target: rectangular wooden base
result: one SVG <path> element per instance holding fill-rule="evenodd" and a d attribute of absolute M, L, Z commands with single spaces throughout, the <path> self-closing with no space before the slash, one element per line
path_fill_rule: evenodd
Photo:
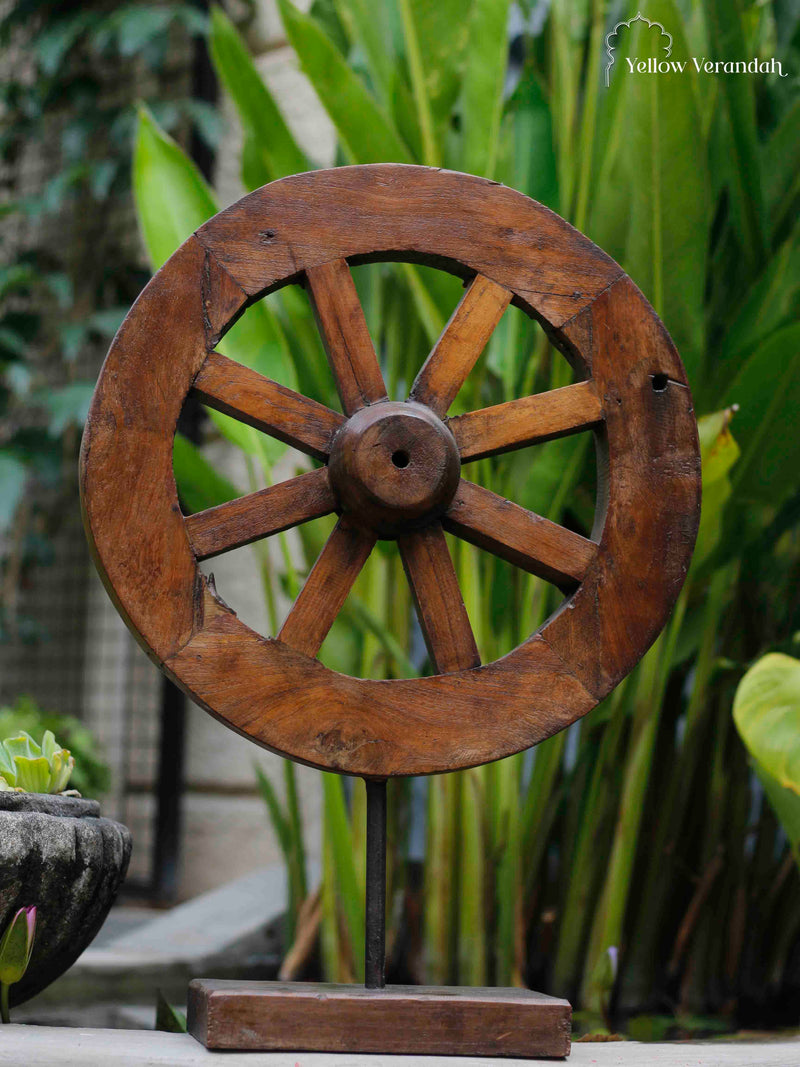
<path fill-rule="evenodd" d="M 448 1055 L 564 1058 L 570 1053 L 571 1007 L 567 1001 L 516 988 L 491 988 L 390 986 L 382 990 L 368 990 L 360 986 L 304 983 L 244 982 L 200 979 L 190 982 L 188 1005 L 188 1031 L 209 1049 Z"/>

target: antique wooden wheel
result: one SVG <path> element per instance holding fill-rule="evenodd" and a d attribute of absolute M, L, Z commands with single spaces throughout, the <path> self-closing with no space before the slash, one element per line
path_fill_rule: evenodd
<path fill-rule="evenodd" d="M 213 218 L 185 243 L 147 286 L 117 334 L 98 383 L 82 447 L 82 494 L 87 530 L 109 593 L 147 651 L 188 694 L 228 725 L 270 749 L 316 766 L 371 778 L 439 772 L 487 762 L 534 745 L 589 711 L 633 667 L 660 631 L 683 583 L 699 516 L 699 453 L 691 399 L 683 366 L 660 320 L 619 266 L 552 212 L 510 189 L 463 174 L 388 164 L 312 172 L 267 185 Z M 336 674 L 314 657 L 377 538 L 396 537 L 437 675 L 413 680 L 373 681 Z M 318 469 L 198 515 L 181 515 L 172 468 L 172 443 L 178 416 L 190 390 L 207 404 L 324 461 Z M 404 402 L 390 401 L 347 264 L 381 260 L 421 261 L 465 278 L 467 290 Z M 595 528 L 589 540 L 482 489 L 462 475 L 462 463 L 579 431 L 595 433 L 600 473 Z M 335 510 L 338 522 L 276 639 L 257 636 L 215 597 L 197 562 Z M 304 284 L 312 301 L 342 404 L 343 415 L 279 385 L 213 351 L 217 341 L 248 304 L 286 284 Z M 570 592 L 562 607 L 518 648 L 491 664 L 481 665 L 444 536 L 445 529 Z M 576 371 L 577 384 L 447 419 L 448 409 L 510 302 L 538 320 Z"/>

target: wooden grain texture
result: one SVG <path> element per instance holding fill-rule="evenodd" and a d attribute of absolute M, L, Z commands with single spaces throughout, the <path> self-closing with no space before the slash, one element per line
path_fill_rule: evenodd
<path fill-rule="evenodd" d="M 315 656 L 335 620 L 375 543 L 375 537 L 355 526 L 344 517 L 337 524 L 323 548 L 281 629 L 278 639 L 286 645 L 309 656 Z"/>
<path fill-rule="evenodd" d="M 588 539 L 519 506 L 478 485 L 462 479 L 453 501 L 442 520 L 447 530 L 529 572 L 537 575 L 561 587 L 574 587 L 583 580 L 596 555 L 597 545 Z"/>
<path fill-rule="evenodd" d="M 185 523 L 193 553 L 198 560 L 204 560 L 335 511 L 336 504 L 326 466 L 187 517 Z"/>
<path fill-rule="evenodd" d="M 412 400 L 425 404 L 440 416 L 444 416 L 489 340 L 512 297 L 511 291 L 478 274 L 473 280 L 413 383 L 410 396 Z"/>
<path fill-rule="evenodd" d="M 392 164 L 344 167 L 292 176 L 265 186 L 220 213 L 198 230 L 196 237 L 209 248 L 248 295 L 252 297 L 302 276 L 302 272 L 340 257 L 352 262 L 384 260 L 419 262 L 449 270 L 467 280 L 480 273 L 515 293 L 515 303 L 540 315 L 556 328 L 585 308 L 623 272 L 613 260 L 556 214 L 520 193 L 486 179 L 433 168 Z"/>
<path fill-rule="evenodd" d="M 428 651 L 437 672 L 444 673 L 480 666 L 480 658 L 442 526 L 436 522 L 421 530 L 398 536 L 398 546 Z"/>
<path fill-rule="evenodd" d="M 347 262 L 341 258 L 306 270 L 306 278 L 312 305 L 345 414 L 350 415 L 366 405 L 386 398 L 386 388 L 358 295 Z"/>
<path fill-rule="evenodd" d="M 564 328 L 565 342 L 578 344 L 606 410 L 600 469 L 601 479 L 595 525 L 602 532 L 596 562 L 571 600 L 541 632 L 549 645 L 561 655 L 584 685 L 600 699 L 628 673 L 657 636 L 666 621 L 685 578 L 697 532 L 700 509 L 700 457 L 695 416 L 685 371 L 665 328 L 632 281 L 625 276 L 603 293 L 592 307 Z M 666 376 L 666 387 L 661 389 L 655 375 Z"/>
<path fill-rule="evenodd" d="M 571 1009 L 568 1002 L 524 989 L 510 988 L 390 986 L 382 990 L 367 990 L 356 986 L 302 983 L 245 982 L 199 979 L 190 983 L 187 1021 L 190 1034 L 211 1049 L 234 1049 L 358 1053 L 564 1058 L 570 1053 Z"/>
<path fill-rule="evenodd" d="M 80 486 L 85 528 L 98 570 L 116 606 L 146 651 L 159 663 L 188 641 L 195 627 L 198 577 L 181 516 L 172 469 L 173 432 L 190 382 L 206 359 L 208 340 L 203 294 L 210 287 L 226 294 L 225 313 L 232 318 L 246 298 L 239 290 L 238 304 L 231 296 L 231 286 L 215 260 L 195 238 L 190 238 L 155 276 L 134 305 L 113 342 L 96 387 L 83 436 L 80 466 Z"/>
<path fill-rule="evenodd" d="M 82 450 L 82 496 L 87 528 L 101 575 L 125 618 L 156 662 L 203 708 L 260 745 L 314 766 L 367 777 L 437 773 L 498 759 L 536 744 L 589 711 L 635 665 L 668 618 L 688 567 L 699 515 L 699 451 L 691 399 L 681 363 L 658 317 L 616 264 L 552 213 L 511 190 L 466 175 L 389 165 L 314 172 L 279 181 L 247 197 L 202 227 L 159 272 L 134 306 L 112 347 L 97 387 Z M 333 486 L 333 456 L 364 408 L 313 448 L 331 450 L 331 479 L 342 528 L 351 528 L 349 547 L 330 554 L 290 615 L 283 640 L 265 639 L 248 628 L 215 595 L 200 572 L 178 504 L 172 469 L 172 441 L 180 409 L 214 344 L 250 300 L 344 257 L 360 262 L 394 259 L 437 265 L 469 280 L 479 275 L 513 293 L 514 304 L 538 318 L 587 385 L 573 389 L 560 413 L 548 416 L 523 403 L 447 425 L 430 410 L 430 429 L 409 427 L 412 405 L 360 430 L 352 442 L 357 453 L 372 432 L 383 464 L 378 497 L 396 476 L 388 467 L 396 451 L 408 451 L 408 493 L 390 535 L 406 537 L 443 519 L 467 538 L 576 590 L 537 632 L 500 660 L 419 679 L 374 682 L 328 671 L 314 656 L 378 530 L 362 505 L 351 501 L 345 479 Z M 591 424 L 599 455 L 598 503 L 591 543 L 496 499 L 465 509 L 461 481 L 448 499 L 451 463 L 433 442 L 463 440 L 465 451 L 529 443 L 531 433 L 569 432 L 571 419 L 595 419 L 591 387 L 601 408 L 601 422 Z M 357 360 L 344 392 L 352 404 L 371 398 L 369 416 L 389 402 L 377 396 L 377 377 Z M 323 297 L 333 309 L 320 318 L 345 334 L 357 316 L 351 294 L 341 304 L 338 284 Z M 431 509 L 412 515 L 410 500 L 418 490 Z M 319 434 L 316 409 L 296 432 Z M 400 480 L 382 505 L 391 508 L 402 495 Z M 361 486 L 371 486 L 369 464 L 359 465 Z M 353 282 L 340 263 L 335 269 L 346 290 Z M 410 448 L 389 449 L 396 431 Z M 467 648 L 466 629 L 457 625 L 462 652 Z M 441 492 L 430 480 L 447 473 Z M 420 468 L 410 466 L 419 445 Z"/>
<path fill-rule="evenodd" d="M 448 420 L 448 426 L 456 441 L 462 462 L 475 460 L 544 442 L 597 426 L 603 421 L 603 408 L 592 381 L 586 381 L 459 415 Z"/>
<path fill-rule="evenodd" d="M 192 389 L 201 402 L 318 459 L 326 459 L 333 437 L 345 421 L 340 414 L 216 352 L 211 352 L 193 382 Z"/>

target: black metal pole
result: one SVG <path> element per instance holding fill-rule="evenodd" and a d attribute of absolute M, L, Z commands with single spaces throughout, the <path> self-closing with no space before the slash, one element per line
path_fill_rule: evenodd
<path fill-rule="evenodd" d="M 386 780 L 376 781 L 366 780 L 367 809 L 366 856 L 366 888 L 365 985 L 369 989 L 382 989 L 385 985 L 385 917 L 386 895 L 386 827 L 387 791 Z"/>

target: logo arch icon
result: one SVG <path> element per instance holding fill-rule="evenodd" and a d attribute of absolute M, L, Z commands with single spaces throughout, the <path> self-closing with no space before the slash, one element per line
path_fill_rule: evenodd
<path fill-rule="evenodd" d="M 607 89 L 610 84 L 610 73 L 615 61 L 615 50 L 616 46 L 615 39 L 619 30 L 623 27 L 631 28 L 634 23 L 641 21 L 651 28 L 657 28 L 666 40 L 664 47 L 664 54 L 666 58 L 670 57 L 672 51 L 673 41 L 672 35 L 666 31 L 662 24 L 654 20 L 649 20 L 638 11 L 635 16 L 628 20 L 619 21 L 605 37 L 605 49 L 608 60 L 605 70 L 605 85 Z"/>

